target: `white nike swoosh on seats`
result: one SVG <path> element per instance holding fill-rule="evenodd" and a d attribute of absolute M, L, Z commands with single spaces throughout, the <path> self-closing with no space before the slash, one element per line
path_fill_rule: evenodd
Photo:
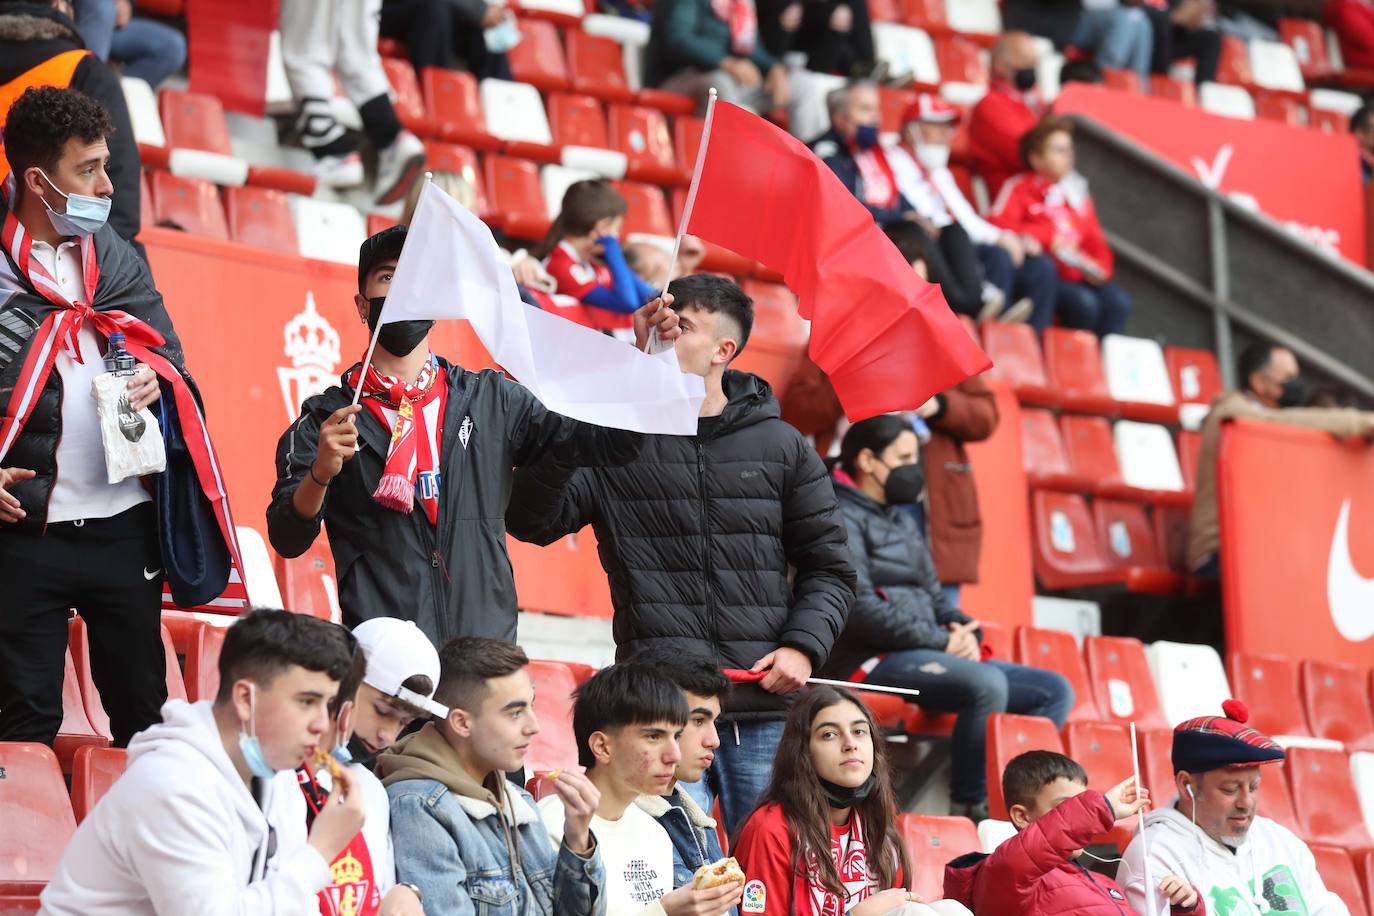
<path fill-rule="evenodd" d="M 1352 500 L 1346 499 L 1342 505 L 1335 528 L 1328 563 L 1327 589 L 1330 612 L 1337 631 L 1347 640 L 1358 642 L 1374 637 L 1374 578 L 1366 578 L 1355 569 L 1350 557 L 1348 538 L 1348 521 Z"/>

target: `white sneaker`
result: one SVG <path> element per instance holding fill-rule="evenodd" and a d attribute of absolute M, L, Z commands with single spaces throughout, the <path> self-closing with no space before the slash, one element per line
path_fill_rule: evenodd
<path fill-rule="evenodd" d="M 378 205 L 390 204 L 404 197 L 421 172 L 425 162 L 426 152 L 423 142 L 410 131 L 402 131 L 391 145 L 379 151 L 375 187 Z"/>
<path fill-rule="evenodd" d="M 991 319 L 999 314 L 1005 305 L 1005 298 L 1001 290 L 991 283 L 985 281 L 982 285 L 981 292 L 981 300 L 982 306 L 977 318 L 978 322 Z"/>
<path fill-rule="evenodd" d="M 997 319 L 1005 323 L 1021 323 L 1026 321 L 1030 316 L 1033 310 L 1033 303 L 1028 297 L 1024 297 L 1008 307 Z"/>
<path fill-rule="evenodd" d="M 360 154 L 356 151 L 341 155 L 331 155 L 320 158 L 316 163 L 313 170 L 315 177 L 320 184 L 336 190 L 343 190 L 360 187 L 364 183 L 365 177 L 363 162 Z"/>

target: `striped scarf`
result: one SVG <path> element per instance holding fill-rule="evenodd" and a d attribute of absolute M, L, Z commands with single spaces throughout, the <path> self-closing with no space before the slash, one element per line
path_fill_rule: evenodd
<path fill-rule="evenodd" d="M 378 504 L 398 512 L 410 513 L 417 490 L 423 508 L 431 524 L 437 524 L 439 485 L 439 445 L 442 441 L 442 425 L 448 386 L 436 361 L 432 355 L 413 385 L 394 377 L 381 375 L 370 363 L 362 380 L 362 403 L 380 424 L 392 432 L 382 475 L 372 497 Z M 348 385 L 357 389 L 360 366 L 347 376 Z"/>

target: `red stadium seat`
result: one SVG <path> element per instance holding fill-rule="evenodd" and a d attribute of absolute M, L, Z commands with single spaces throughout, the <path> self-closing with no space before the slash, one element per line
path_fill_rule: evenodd
<path fill-rule="evenodd" d="M 1164 74 L 1151 74 L 1151 95 L 1160 98 L 1170 99 L 1187 107 L 1197 107 L 1196 85 L 1191 81 L 1174 78 Z"/>
<path fill-rule="evenodd" d="M 304 553 L 294 558 L 282 558 L 279 562 L 278 576 L 284 601 L 288 610 L 298 613 L 338 622 L 341 616 L 333 555 L 326 537 L 322 532 Z"/>
<path fill-rule="evenodd" d="M 1010 661 L 1014 653 L 1014 648 L 1012 634 L 1009 627 L 993 621 L 980 621 L 980 629 L 982 633 L 982 643 L 988 647 L 998 657 L 1004 660 Z"/>
<path fill-rule="evenodd" d="M 935 38 L 936 55 L 940 76 L 944 82 L 961 82 L 982 85 L 988 84 L 989 76 L 986 52 L 970 39 L 962 36 L 951 35 Z"/>
<path fill-rule="evenodd" d="M 525 758 L 525 769 L 531 774 L 556 769 L 581 769 L 578 765 L 578 749 L 572 726 L 572 694 L 578 684 L 571 669 L 562 662 L 532 660 L 527 669 L 535 688 L 534 712 L 538 719 L 540 731 L 533 739 Z"/>
<path fill-rule="evenodd" d="M 501 141 L 488 131 L 484 111 L 481 105 L 476 78 L 469 72 L 430 67 L 426 67 L 422 74 L 423 91 L 427 109 L 434 123 L 435 134 L 444 141 L 463 144 L 482 150 L 495 150 L 501 147 Z"/>
<path fill-rule="evenodd" d="M 152 189 L 158 222 L 171 222 L 188 233 L 226 241 L 230 237 L 217 186 L 203 179 L 176 176 L 170 173 L 158 171 L 152 175 Z"/>
<path fill-rule="evenodd" d="M 963 855 L 981 850 L 976 825 L 968 818 L 917 814 L 898 814 L 896 826 L 906 850 L 912 871 L 908 887 L 923 900 L 936 900 L 945 897 L 943 890 L 945 865 Z"/>
<path fill-rule="evenodd" d="M 1137 731 L 1137 741 L 1140 759 L 1142 781 L 1151 794 L 1153 808 L 1165 807 L 1177 792 L 1173 765 L 1171 757 L 1173 734 L 1171 730 L 1150 729 Z"/>
<path fill-rule="evenodd" d="M 1257 91 L 1254 98 L 1256 116 L 1261 119 L 1283 123 L 1295 127 L 1305 126 L 1307 122 L 1305 106 L 1297 99 L 1290 95 L 1279 92 L 1271 92 Z"/>
<path fill-rule="evenodd" d="M 76 821 L 80 823 L 127 767 L 127 753 L 124 749 L 84 747 L 77 753 L 72 774 L 71 801 Z"/>
<path fill-rule="evenodd" d="M 409 54 L 407 46 L 398 40 L 382 37 L 378 41 L 378 54 L 383 57 L 408 58 Z"/>
<path fill-rule="evenodd" d="M 916 100 L 918 93 L 913 90 L 883 86 L 879 89 L 881 113 L 880 130 L 885 133 L 900 134 L 904 126 L 903 118 L 907 107 Z"/>
<path fill-rule="evenodd" d="M 1007 811 L 1001 788 L 1001 776 L 1008 762 L 1019 754 L 1032 750 L 1048 750 L 1062 753 L 1065 748 L 1052 720 L 1045 718 L 996 713 L 988 716 L 986 749 L 987 793 L 990 817 L 997 819 L 1007 820 Z"/>
<path fill-rule="evenodd" d="M 1058 407 L 1059 396 L 1049 383 L 1039 341 L 1033 328 L 1029 325 L 987 321 L 982 323 L 981 330 L 984 349 L 994 364 L 989 374 L 1007 380 L 1021 403 L 1045 407 Z"/>
<path fill-rule="evenodd" d="M 1104 793 L 1133 774 L 1135 767 L 1131 754 L 1131 743 L 1128 728 L 1123 725 L 1094 722 L 1067 723 L 1064 730 L 1065 753 L 1083 766 L 1088 776 L 1088 786 Z M 1115 826 L 1100 840 L 1115 844 L 1119 850 L 1124 850 L 1129 843 L 1135 825 L 1131 823 Z"/>
<path fill-rule="evenodd" d="M 587 681 L 598 669 L 591 665 L 583 663 L 573 662 L 564 662 L 565 666 L 572 672 L 575 682 L 579 686 Z"/>
<path fill-rule="evenodd" d="M 1188 568 L 1187 555 L 1191 521 L 1191 513 L 1188 507 L 1159 504 L 1154 507 L 1152 515 L 1152 522 L 1159 554 L 1169 569 L 1175 572 L 1187 574 L 1192 571 Z"/>
<path fill-rule="evenodd" d="M 140 229 L 145 229 L 155 224 L 156 220 L 155 216 L 154 205 L 149 183 L 150 173 L 146 165 L 140 177 Z"/>
<path fill-rule="evenodd" d="M 483 173 L 476 152 L 468 146 L 432 141 L 426 144 L 428 167 L 436 173 L 451 172 L 464 178 L 473 189 L 476 214 L 491 226 L 499 226 L 498 214 L 493 210 L 490 198 L 487 192 Z"/>
<path fill-rule="evenodd" d="M 1356 855 L 1357 862 L 1363 875 L 1363 886 L 1366 898 L 1372 912 L 1374 912 L 1374 849 Z"/>
<path fill-rule="evenodd" d="M 611 102 L 631 103 L 636 96 L 626 76 L 621 45 L 611 38 L 591 35 L 578 29 L 569 29 L 566 38 L 567 61 L 573 90 Z"/>
<path fill-rule="evenodd" d="M 1209 404 L 1222 390 L 1220 374 L 1214 353 L 1208 350 L 1173 347 L 1167 347 L 1165 351 L 1166 364 L 1169 370 L 1170 380 L 1179 403 Z"/>
<path fill-rule="evenodd" d="M 34 743 L 0 743 L 0 773 L 4 773 L 4 829 L 0 831 L 0 894 L 19 896 L 37 896 L 55 872 L 76 825 L 64 780 L 56 757 L 48 747 Z"/>
<path fill-rule="evenodd" d="M 1050 411 L 1028 408 L 1021 411 L 1023 452 L 1023 465 L 1031 484 L 1036 487 L 1071 492 L 1091 490 L 1092 481 L 1071 468 L 1060 428 Z"/>
<path fill-rule="evenodd" d="M 1115 450 L 1110 423 L 1101 417 L 1063 415 L 1059 424 L 1071 473 L 1090 482 L 1092 490 L 1102 495 L 1128 496 Z"/>
<path fill-rule="evenodd" d="M 1062 407 L 1070 411 L 1108 416 L 1116 415 L 1116 405 L 1109 392 L 1101 358 L 1098 339 L 1093 332 L 1052 327 L 1045 330 L 1043 337 L 1046 373 L 1050 386 L 1059 393 Z"/>
<path fill-rule="evenodd" d="M 682 184 L 682 173 L 678 168 L 666 120 L 660 111 L 642 106 L 614 105 L 610 108 L 609 122 L 612 147 L 626 155 L 628 162 L 627 177 L 633 180 L 657 184 Z"/>
<path fill-rule="evenodd" d="M 856 694 L 872 716 L 877 726 L 885 731 L 898 732 L 905 731 L 909 717 L 908 709 L 914 711 L 915 707 L 904 700 L 901 696 L 877 691 L 856 690 Z"/>
<path fill-rule="evenodd" d="M 79 615 L 71 620 L 69 627 L 69 646 L 81 691 L 83 704 L 88 718 L 96 733 L 107 737 L 111 736 L 109 717 L 105 711 L 92 675 L 87 627 L 85 622 Z M 175 647 L 167 627 L 161 626 L 161 633 L 165 657 L 165 675 L 168 699 L 187 699 L 187 694 Z"/>
<path fill-rule="evenodd" d="M 280 192 L 263 188 L 245 187 L 227 187 L 223 195 L 230 239 L 240 243 L 293 254 L 299 250 L 295 223 L 287 197 Z"/>
<path fill-rule="evenodd" d="M 1081 495 L 1039 490 L 1034 490 L 1031 498 L 1033 562 L 1036 577 L 1047 591 L 1108 584 L 1119 581 L 1120 575 L 1108 565 L 1101 551 L 1085 500 Z"/>
<path fill-rule="evenodd" d="M 1222 48 L 1218 70 L 1217 79 L 1219 83 L 1246 86 L 1253 84 L 1253 76 L 1250 63 L 1249 51 L 1245 39 L 1232 35 L 1223 35 Z"/>
<path fill-rule="evenodd" d="M 1016 630 L 1017 658 L 1021 664 L 1056 672 L 1065 677 L 1074 691 L 1075 703 L 1069 714 L 1068 722 L 1101 720 L 1101 718 L 1078 644 L 1073 634 L 1061 630 L 1041 629 L 1023 625 Z"/>
<path fill-rule="evenodd" d="M 897 0 L 901 16 L 901 20 L 907 24 L 932 33 L 949 33 L 945 4 L 945 0 Z"/>
<path fill-rule="evenodd" d="M 559 147 L 574 146 L 609 149 L 611 144 L 608 138 L 606 116 L 599 101 L 589 96 L 554 93 L 547 98 L 547 113 L 554 144 Z"/>
<path fill-rule="evenodd" d="M 504 214 L 504 229 L 508 235 L 520 240 L 538 240 L 547 232 L 551 222 L 541 187 L 538 166 L 527 160 L 495 155 L 490 155 L 485 160 L 486 182 L 496 211 Z"/>
<path fill-rule="evenodd" d="M 65 653 L 63 692 L 63 720 L 54 743 L 54 749 L 64 774 L 71 773 L 75 754 L 84 747 L 91 746 L 103 747 L 109 745 L 110 737 L 97 732 L 86 713 L 80 683 L 70 650 Z"/>
<path fill-rule="evenodd" d="M 394 95 L 393 104 L 396 114 L 404 127 L 423 137 L 432 136 L 434 129 L 433 122 L 426 110 L 425 99 L 414 71 L 409 61 L 395 58 L 383 58 L 382 63 Z"/>
<path fill-rule="evenodd" d="M 1093 505 L 1099 543 L 1107 562 L 1115 565 L 1122 571 L 1128 591 L 1139 594 L 1168 595 L 1179 593 L 1186 584 L 1185 577 L 1170 570 L 1159 548 L 1144 508 L 1140 503 L 1099 498 Z"/>
<path fill-rule="evenodd" d="M 1235 696 L 1246 704 L 1250 711 L 1250 724 L 1265 735 L 1312 736 L 1301 701 L 1296 666 L 1289 659 L 1279 656 L 1232 652 L 1227 657 L 1227 676 Z"/>
<path fill-rule="evenodd" d="M 1322 25 L 1314 20 L 1290 18 L 1279 19 L 1280 39 L 1292 48 L 1297 58 L 1304 77 L 1308 80 L 1330 76 L 1335 71 L 1328 54 Z"/>
<path fill-rule="evenodd" d="M 1351 916 L 1369 916 L 1369 906 L 1365 901 L 1360 879 L 1350 852 L 1338 846 L 1314 844 L 1310 847 L 1319 874 L 1327 889 L 1335 893 L 1346 905 Z"/>
<path fill-rule="evenodd" d="M 1106 88 L 1140 95 L 1143 91 L 1140 75 L 1133 70 L 1102 67 L 1101 71 L 1103 79 L 1103 84 Z"/>
<path fill-rule="evenodd" d="M 671 237 L 676 233 L 662 189 L 657 186 L 629 181 L 614 182 L 616 188 L 627 203 L 623 229 L 624 235 L 642 234 Z"/>
<path fill-rule="evenodd" d="M 1349 849 L 1366 849 L 1374 847 L 1374 841 L 1360 816 L 1361 807 L 1354 785 L 1348 756 L 1344 751 L 1302 747 L 1287 748 L 1286 768 L 1298 819 L 1303 828 L 1302 834 L 1311 842 L 1329 843 Z"/>
<path fill-rule="evenodd" d="M 522 19 L 518 24 L 524 38 L 507 54 L 513 80 L 528 83 L 546 93 L 566 89 L 570 82 L 568 67 L 557 27 L 552 22 L 535 19 Z"/>
<path fill-rule="evenodd" d="M 899 22 L 901 17 L 901 11 L 897 0 L 868 0 L 867 5 L 869 16 L 871 22 Z"/>
<path fill-rule="evenodd" d="M 167 89 L 162 89 L 159 98 L 159 110 L 169 148 L 194 149 L 229 156 L 233 155 L 231 140 L 220 100 L 212 95 Z"/>
<path fill-rule="evenodd" d="M 1285 827 L 1301 838 L 1305 836 L 1305 831 L 1297 816 L 1289 783 L 1284 771 L 1285 761 L 1264 765 L 1261 771 L 1262 779 L 1256 810 L 1259 815 L 1266 817 Z"/>
<path fill-rule="evenodd" d="M 674 119 L 673 128 L 674 149 L 680 171 L 688 181 L 695 166 L 704 128 L 704 119 L 693 116 L 680 116 Z"/>
<path fill-rule="evenodd" d="M 1350 117 L 1342 112 L 1330 109 L 1311 107 L 1309 111 L 1309 127 L 1331 134 L 1342 134 L 1347 131 Z"/>
<path fill-rule="evenodd" d="M 1099 707 L 1107 720 L 1123 723 L 1134 721 L 1139 729 L 1155 728 L 1166 729 L 1172 726 L 1164 717 L 1156 689 L 1151 676 L 1143 644 L 1134 638 L 1090 636 L 1085 639 L 1085 658 Z"/>
<path fill-rule="evenodd" d="M 1190 493 L 1196 490 L 1198 460 L 1201 444 L 1201 434 L 1195 431 L 1179 430 L 1176 439 L 1176 444 L 1179 461 L 1186 489 Z"/>
<path fill-rule="evenodd" d="M 1308 722 L 1315 736 L 1343 742 L 1351 750 L 1374 750 L 1374 717 L 1371 713 L 1365 671 L 1349 664 L 1305 659 L 1299 665 L 1301 689 Z"/>
<path fill-rule="evenodd" d="M 30 913 L 38 913 L 41 907 L 41 900 L 39 896 L 17 895 L 0 894 L 0 916 L 19 916 Z"/>

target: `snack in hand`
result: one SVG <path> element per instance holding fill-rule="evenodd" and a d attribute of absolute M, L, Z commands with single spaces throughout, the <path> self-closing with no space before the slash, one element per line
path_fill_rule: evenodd
<path fill-rule="evenodd" d="M 727 857 L 715 862 L 704 865 L 695 872 L 692 885 L 694 889 L 708 889 L 730 883 L 745 884 L 746 878 L 736 859 L 732 857 Z"/>
<path fill-rule="evenodd" d="M 332 780 L 338 781 L 342 774 L 342 765 L 327 749 L 317 748 L 312 757 L 313 768 L 318 771 L 322 767 L 328 770 Z"/>
<path fill-rule="evenodd" d="M 562 773 L 563 772 L 561 768 L 557 768 L 547 772 L 542 775 L 542 779 L 543 779 L 551 783 L 556 782 Z"/>

